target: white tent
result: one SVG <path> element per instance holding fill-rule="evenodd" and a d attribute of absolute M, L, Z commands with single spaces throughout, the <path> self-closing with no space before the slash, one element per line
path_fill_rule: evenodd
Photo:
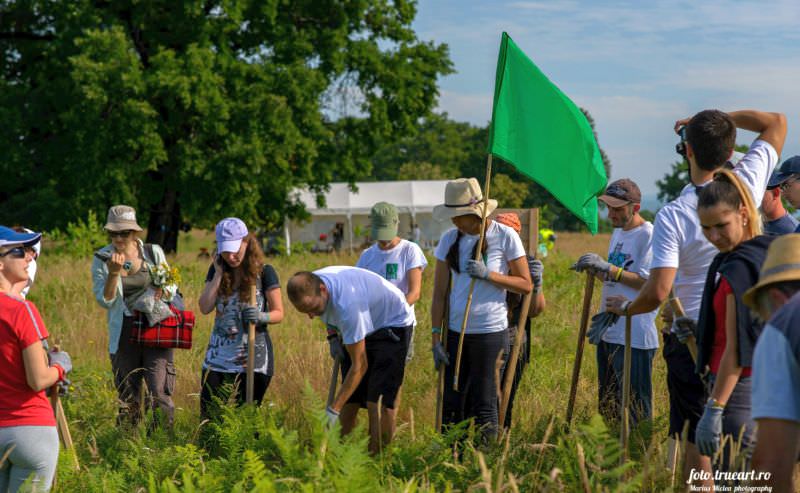
<path fill-rule="evenodd" d="M 303 202 L 307 211 L 311 214 L 311 220 L 305 223 L 287 222 L 284 231 L 287 247 L 293 242 L 320 243 L 320 235 L 327 235 L 327 243 L 332 244 L 332 231 L 336 223 L 344 223 L 344 248 L 359 248 L 366 242 L 369 234 L 369 212 L 374 204 L 381 201 L 392 203 L 397 207 L 400 217 L 399 237 L 410 238 L 412 234 L 412 224 L 418 224 L 421 231 L 420 243 L 424 247 L 432 247 L 437 242 L 442 232 L 452 227 L 451 221 L 439 222 L 432 219 L 433 206 L 443 203 L 446 180 L 359 182 L 356 185 L 357 192 L 352 192 L 347 183 L 332 183 L 329 190 L 325 195 L 325 208 L 318 208 L 316 201 L 316 195 L 306 189 L 292 191 L 292 196 Z"/>

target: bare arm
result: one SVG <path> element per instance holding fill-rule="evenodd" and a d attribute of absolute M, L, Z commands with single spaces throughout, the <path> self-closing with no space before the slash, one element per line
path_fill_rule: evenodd
<path fill-rule="evenodd" d="M 757 419 L 757 428 L 756 447 L 752 461 L 752 467 L 757 472 L 755 481 L 751 484 L 759 486 L 771 486 L 773 493 L 793 493 L 794 489 L 792 479 L 795 467 L 795 462 L 800 452 L 800 423 L 786 420 L 767 418 Z M 759 473 L 770 473 L 769 481 L 758 477 Z"/>
<path fill-rule="evenodd" d="M 737 127 L 746 130 L 752 131 L 759 134 L 757 138 L 770 143 L 774 148 L 780 157 L 787 133 L 787 123 L 785 115 L 778 113 L 767 112 L 752 110 L 743 110 L 727 113 L 731 118 Z"/>
<path fill-rule="evenodd" d="M 279 323 L 283 320 L 284 314 L 280 287 L 276 287 L 267 291 L 266 296 L 267 301 L 270 308 L 269 315 L 269 324 L 275 324 Z"/>
<path fill-rule="evenodd" d="M 450 281 L 450 276 L 449 267 L 446 262 L 437 259 L 435 267 L 433 295 L 431 305 L 431 327 L 443 328 L 443 320 L 445 308 L 448 285 Z M 440 334 L 432 334 L 432 344 L 435 345 L 440 341 Z"/>
<path fill-rule="evenodd" d="M 727 294 L 726 299 L 725 329 L 726 343 L 720 365 L 711 395 L 713 398 L 722 404 L 726 403 L 738 382 L 742 369 L 738 364 L 737 350 L 738 346 L 736 326 L 736 302 L 733 294 Z"/>
<path fill-rule="evenodd" d="M 618 266 L 612 266 L 608 274 L 608 279 L 616 279 L 616 275 L 620 275 L 619 283 L 637 290 L 641 289 L 647 281 L 647 279 L 634 272 L 626 271 Z M 619 271 L 622 271 L 621 275 Z"/>
<path fill-rule="evenodd" d="M 422 267 L 418 267 L 409 270 L 405 273 L 408 281 L 408 292 L 406 295 L 406 300 L 408 304 L 413 306 L 419 299 L 421 294 L 422 274 Z"/>
<path fill-rule="evenodd" d="M 215 307 L 216 300 L 222 277 L 222 268 L 215 258 L 214 266 L 215 270 L 212 280 L 206 282 L 203 290 L 198 300 L 198 303 L 201 313 L 206 314 L 210 313 Z"/>
<path fill-rule="evenodd" d="M 509 262 L 510 274 L 506 275 L 497 272 L 491 271 L 489 273 L 488 281 L 501 288 L 520 294 L 527 294 L 532 288 L 532 284 L 526 256 L 522 256 Z"/>
<path fill-rule="evenodd" d="M 545 310 L 546 306 L 546 301 L 543 292 L 539 292 L 532 295 L 531 300 L 529 307 L 528 318 L 533 318 L 538 316 Z"/>
<path fill-rule="evenodd" d="M 650 272 L 650 276 L 644 284 L 639 292 L 637 298 L 633 301 L 628 310 L 629 315 L 634 315 L 649 312 L 659 307 L 668 296 L 673 284 L 677 270 L 676 268 L 653 268 Z M 622 314 L 621 306 L 625 300 L 624 296 L 609 296 L 606 301 L 606 309 L 615 313 Z"/>
<path fill-rule="evenodd" d="M 32 390 L 38 392 L 50 387 L 58 381 L 59 375 L 59 371 L 55 368 L 49 366 L 48 362 L 47 355 L 41 342 L 38 341 L 25 348 L 22 352 L 26 378 L 27 383 Z"/>
<path fill-rule="evenodd" d="M 352 362 L 352 364 L 331 407 L 334 411 L 339 412 L 353 393 L 358 387 L 367 371 L 368 365 L 367 357 L 365 347 L 365 339 L 345 346 Z"/>

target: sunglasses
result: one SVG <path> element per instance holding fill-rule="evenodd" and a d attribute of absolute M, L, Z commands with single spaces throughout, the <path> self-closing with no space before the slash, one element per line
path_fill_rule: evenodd
<path fill-rule="evenodd" d="M 131 235 L 132 231 L 109 231 L 108 233 L 111 238 L 117 238 L 115 237 L 123 238 L 127 238 Z"/>
<path fill-rule="evenodd" d="M 780 185 L 780 187 L 781 191 L 785 191 L 789 186 L 798 181 L 798 175 L 794 175 Z"/>
<path fill-rule="evenodd" d="M 12 256 L 10 258 L 21 259 L 25 258 L 26 254 L 29 253 L 33 256 L 34 260 L 37 256 L 32 247 L 27 247 L 19 246 L 11 249 L 4 253 L 0 253 L 0 257 Z"/>

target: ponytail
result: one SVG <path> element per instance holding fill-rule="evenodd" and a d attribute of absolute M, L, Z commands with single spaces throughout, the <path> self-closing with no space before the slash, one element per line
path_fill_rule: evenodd
<path fill-rule="evenodd" d="M 712 183 L 702 188 L 698 195 L 698 208 L 708 208 L 722 203 L 738 211 L 742 206 L 746 208 L 747 223 L 744 227 L 750 239 L 762 233 L 761 218 L 751 194 L 736 174 L 727 169 L 722 169 L 715 173 Z"/>
<path fill-rule="evenodd" d="M 457 229 L 457 236 L 455 240 L 448 250 L 447 254 L 445 258 L 450 269 L 457 273 L 461 273 L 460 268 L 460 243 L 463 233 Z M 483 255 L 487 254 L 488 242 L 486 237 L 484 237 L 481 253 Z M 470 258 L 474 259 L 477 252 L 478 242 L 476 242 L 473 247 Z"/>

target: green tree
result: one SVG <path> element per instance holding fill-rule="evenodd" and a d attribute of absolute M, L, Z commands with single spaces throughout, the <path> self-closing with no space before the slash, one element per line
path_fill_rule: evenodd
<path fill-rule="evenodd" d="M 225 215 L 237 215 L 254 226 L 273 227 L 290 217 L 303 215 L 302 206 L 289 196 L 290 189 L 304 185 L 321 192 L 331 180 L 353 181 L 370 172 L 370 158 L 376 150 L 415 130 L 416 124 L 436 104 L 438 76 L 451 72 L 447 46 L 420 41 L 410 26 L 416 14 L 415 2 L 374 0 L 294 2 L 262 1 L 77 0 L 68 2 L 48 0 L 4 1 L 0 11 L 0 105 L 5 111 L 0 123 L 0 170 L 20 178 L 0 184 L 1 222 L 19 222 L 42 228 L 62 227 L 92 209 L 102 212 L 111 204 L 123 202 L 137 207 L 148 228 L 148 239 L 174 251 L 181 221 L 207 227 Z"/>
<path fill-rule="evenodd" d="M 498 173 L 493 175 L 490 191 L 490 195 L 498 201 L 499 207 L 506 208 L 522 208 L 527 198 L 529 186 L 523 182 L 516 182 L 507 175 L 502 173 Z"/>
<path fill-rule="evenodd" d="M 451 172 L 449 173 L 443 170 L 441 166 L 432 164 L 428 162 L 406 162 L 398 168 L 396 178 L 398 180 L 442 180 L 454 178 L 455 174 Z"/>

